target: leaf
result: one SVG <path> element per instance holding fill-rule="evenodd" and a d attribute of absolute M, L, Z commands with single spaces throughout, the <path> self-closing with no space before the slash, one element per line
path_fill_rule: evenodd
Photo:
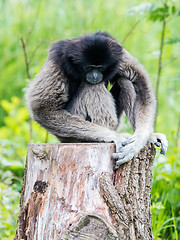
<path fill-rule="evenodd" d="M 165 44 L 175 44 L 180 42 L 180 37 L 175 37 L 177 36 L 169 38 L 165 41 Z"/>
<path fill-rule="evenodd" d="M 169 17 L 170 13 L 169 15 L 169 6 L 167 5 L 162 6 L 164 7 L 158 7 L 154 6 L 150 9 L 149 18 L 150 20 L 155 21 L 159 20 L 160 21 L 164 21 L 162 20 L 168 17 Z"/>
<path fill-rule="evenodd" d="M 176 12 L 176 7 L 173 5 L 171 10 L 174 15 Z"/>
<path fill-rule="evenodd" d="M 112 88 L 113 86 L 112 82 L 111 84 L 109 80 L 108 83 L 107 88 L 109 92 Z"/>
<path fill-rule="evenodd" d="M 11 98 L 12 104 L 13 104 L 17 106 L 18 104 L 19 106 L 20 100 L 18 97 L 14 96 Z"/>
<path fill-rule="evenodd" d="M 1 103 L 1 105 L 6 112 L 9 113 L 13 108 L 12 102 L 11 104 L 10 102 L 6 100 L 2 100 Z"/>

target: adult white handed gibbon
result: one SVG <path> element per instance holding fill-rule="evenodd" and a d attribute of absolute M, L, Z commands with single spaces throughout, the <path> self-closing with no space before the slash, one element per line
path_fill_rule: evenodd
<path fill-rule="evenodd" d="M 108 33 L 100 32 L 96 32 L 98 33 L 85 35 L 71 40 L 60 41 L 52 45 L 45 63 L 41 70 L 27 89 L 27 101 L 32 117 L 42 126 L 57 137 L 61 142 L 114 142 L 116 146 L 116 152 L 112 155 L 116 162 L 116 169 L 123 163 L 132 159 L 145 145 L 149 141 L 160 147 L 162 155 L 166 152 L 168 143 L 164 134 L 157 133 L 153 133 L 153 125 L 156 109 L 156 99 L 147 73 L 137 60 L 133 57 L 112 37 Z M 133 128 L 133 135 L 126 133 L 118 133 L 115 131 L 118 127 L 120 116 L 124 110 Z M 111 83 L 113 87 L 108 92 L 107 87 L 108 83 Z"/>

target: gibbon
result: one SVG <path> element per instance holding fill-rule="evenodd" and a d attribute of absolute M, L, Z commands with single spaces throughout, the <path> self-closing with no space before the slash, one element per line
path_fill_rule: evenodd
<path fill-rule="evenodd" d="M 38 123 L 58 138 L 62 142 L 114 142 L 116 146 L 116 152 L 112 156 L 116 161 L 115 170 L 120 165 L 132 159 L 145 145 L 149 141 L 161 148 L 161 153 L 165 154 L 168 143 L 164 134 L 158 133 L 153 133 L 153 125 L 156 109 L 156 101 L 153 89 L 148 76 L 142 65 L 132 56 L 112 37 L 108 33 L 100 32 L 96 32 L 98 33 L 85 35 L 71 40 L 60 41 L 52 45 L 45 63 L 41 70 L 27 89 L 27 100 L 31 115 Z M 133 134 L 115 132 L 119 123 L 120 117 L 124 110 L 133 128 Z M 109 83 L 113 86 L 109 92 L 107 88 Z"/>

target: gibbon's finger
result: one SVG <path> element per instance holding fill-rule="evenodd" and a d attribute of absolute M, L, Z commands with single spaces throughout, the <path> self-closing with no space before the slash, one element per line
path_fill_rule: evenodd
<path fill-rule="evenodd" d="M 121 165 L 130 161 L 132 159 L 127 158 L 129 157 L 125 157 L 121 159 L 116 161 L 115 168 L 116 171 L 119 167 Z"/>
<path fill-rule="evenodd" d="M 165 154 L 167 150 L 168 142 L 165 135 L 163 134 L 161 134 L 161 140 L 159 137 L 157 140 L 161 145 L 161 149 L 160 153 L 164 155 L 165 155 Z"/>
<path fill-rule="evenodd" d="M 133 135 L 132 137 L 130 137 L 124 141 L 123 141 L 121 145 L 123 146 L 121 147 L 123 147 L 134 142 L 136 139 Z"/>
<path fill-rule="evenodd" d="M 116 152 L 118 154 L 119 154 L 120 157 L 122 153 L 123 154 L 126 156 L 127 155 L 133 155 L 137 153 L 137 151 L 138 153 L 140 148 L 135 148 L 139 145 L 134 141 L 133 141 L 131 142 L 130 142 L 124 146 L 118 148 Z"/>
<path fill-rule="evenodd" d="M 123 153 L 113 153 L 112 156 L 114 159 L 121 159 L 125 157 L 125 154 Z"/>
<path fill-rule="evenodd" d="M 163 140 L 161 140 L 161 152 L 159 153 L 164 154 L 165 154 L 167 150 L 168 144 L 167 138 L 166 140 L 165 138 L 163 142 Z"/>
<path fill-rule="evenodd" d="M 166 155 L 165 154 L 167 150 L 167 146 L 165 144 L 161 143 L 161 149 L 160 154 Z"/>
<path fill-rule="evenodd" d="M 112 156 L 116 161 L 116 170 L 117 168 L 117 167 L 124 163 L 128 162 L 129 161 L 135 156 L 135 152 L 133 151 L 131 151 L 127 150 L 129 151 L 124 151 L 121 153 L 116 153 L 112 154 Z"/>
<path fill-rule="evenodd" d="M 160 155 L 161 154 L 165 155 L 166 151 L 164 147 L 163 148 L 163 144 L 159 142 L 155 142 L 154 145 L 158 147 L 161 147 Z"/>
<path fill-rule="evenodd" d="M 167 150 L 168 145 L 168 141 L 165 135 L 161 133 L 152 133 L 150 137 L 149 141 L 155 145 L 155 146 L 160 147 L 161 147 L 161 151 L 160 152 L 161 154 L 165 154 Z"/>
<path fill-rule="evenodd" d="M 160 154 L 166 155 L 165 154 L 166 152 L 163 146 L 161 148 Z"/>
<path fill-rule="evenodd" d="M 162 146 L 161 145 L 159 142 L 155 142 L 154 145 L 158 147 Z"/>

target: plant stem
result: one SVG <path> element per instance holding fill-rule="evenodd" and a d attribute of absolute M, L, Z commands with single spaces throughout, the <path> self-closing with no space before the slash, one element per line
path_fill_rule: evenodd
<path fill-rule="evenodd" d="M 176 138 L 176 146 L 178 149 L 178 141 L 180 134 L 180 113 L 179 115 L 178 124 Z"/>
<path fill-rule="evenodd" d="M 35 27 L 37 20 L 39 16 L 41 4 L 41 0 L 39 0 L 39 5 L 37 11 L 36 16 L 34 20 L 34 23 L 32 25 L 30 30 L 27 35 L 26 39 L 26 43 L 28 43 L 30 37 Z"/>
<path fill-rule="evenodd" d="M 136 21 L 135 23 L 128 32 L 125 36 L 121 42 L 121 44 L 123 44 L 129 36 L 130 34 L 131 36 L 131 34 L 138 24 L 139 24 L 140 20 Z"/>
<path fill-rule="evenodd" d="M 157 118 L 158 114 L 159 102 L 159 88 L 161 76 L 162 68 L 162 57 L 164 46 L 165 32 L 166 24 L 166 20 L 164 16 L 163 20 L 162 31 L 161 35 L 160 50 L 159 58 L 158 63 L 158 71 L 156 85 L 155 91 L 157 100 L 157 107 L 155 121 L 154 128 L 156 131 Z"/>
<path fill-rule="evenodd" d="M 27 55 L 26 44 L 22 36 L 20 39 L 22 44 L 23 50 L 25 61 L 26 68 L 26 72 L 28 80 L 30 79 L 29 66 L 28 56 Z M 33 119 L 29 118 L 29 124 L 30 128 L 29 133 L 29 140 L 31 144 L 32 141 L 32 137 L 33 133 L 32 126 L 32 120 Z"/>
<path fill-rule="evenodd" d="M 22 36 L 20 39 L 22 44 L 24 55 L 25 60 L 26 70 L 27 78 L 30 79 L 29 68 L 29 64 L 27 54 L 26 48 L 26 44 Z"/>

